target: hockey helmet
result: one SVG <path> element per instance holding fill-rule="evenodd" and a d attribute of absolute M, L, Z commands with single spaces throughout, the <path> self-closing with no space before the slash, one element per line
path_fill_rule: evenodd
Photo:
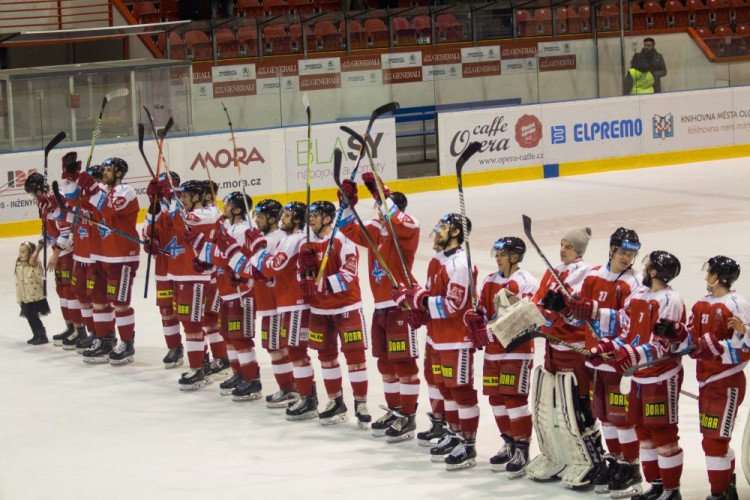
<path fill-rule="evenodd" d="M 247 213 L 247 210 L 252 210 L 253 204 L 252 198 L 248 195 L 243 195 L 243 193 L 239 191 L 235 191 L 228 194 L 223 200 L 224 204 L 231 203 L 233 209 L 240 209 L 240 216 L 244 218 Z"/>
<path fill-rule="evenodd" d="M 623 227 L 619 227 L 610 237 L 610 247 L 620 248 L 631 251 L 638 252 L 641 246 L 637 233 L 631 229 L 627 229 Z"/>
<path fill-rule="evenodd" d="M 400 211 L 404 212 L 406 210 L 408 203 L 407 197 L 403 193 L 396 191 L 390 192 L 390 198 Z"/>
<path fill-rule="evenodd" d="M 259 201 L 255 207 L 254 212 L 257 214 L 264 214 L 268 217 L 273 217 L 278 221 L 282 207 L 281 203 L 274 199 L 264 199 Z"/>
<path fill-rule="evenodd" d="M 717 255 L 707 260 L 702 267 L 702 271 L 717 275 L 717 279 L 718 283 L 729 289 L 734 282 L 740 277 L 740 266 L 738 262 L 728 257 Z"/>
<path fill-rule="evenodd" d="M 455 213 L 450 213 L 443 216 L 438 222 L 432 232 L 436 232 L 440 230 L 443 223 L 450 227 L 450 233 L 454 229 L 459 229 L 460 231 L 458 238 L 458 243 L 462 244 L 464 240 L 464 234 L 462 222 L 463 220 L 461 214 Z M 470 219 L 466 216 L 467 236 L 471 233 L 472 228 L 472 224 Z"/>
<path fill-rule="evenodd" d="M 522 239 L 514 236 L 500 237 L 494 244 L 491 253 L 492 258 L 497 258 L 497 253 L 504 250 L 510 254 L 514 254 L 519 256 L 518 262 L 522 261 L 526 251 L 526 245 Z"/>
<path fill-rule="evenodd" d="M 102 167 L 111 166 L 115 172 L 120 172 L 122 178 L 127 174 L 128 170 L 128 164 L 123 159 L 116 157 L 106 158 L 102 163 Z"/>
<path fill-rule="evenodd" d="M 644 268 L 647 272 L 651 270 L 656 270 L 655 278 L 665 283 L 668 283 L 679 275 L 681 270 L 681 265 L 678 259 L 670 253 L 662 250 L 657 250 L 652 252 L 643 259 Z M 648 285 L 645 279 L 644 284 Z"/>
<path fill-rule="evenodd" d="M 292 222 L 299 220 L 298 224 L 303 228 L 305 224 L 306 205 L 303 203 L 295 201 L 289 202 L 284 206 L 284 211 L 288 211 L 291 212 Z"/>
<path fill-rule="evenodd" d="M 335 219 L 336 215 L 336 208 L 334 204 L 328 201 L 316 201 L 311 203 L 309 209 L 310 213 L 318 213 L 322 216 L 330 216 L 331 220 Z"/>
<path fill-rule="evenodd" d="M 36 198 L 36 192 L 41 190 L 44 194 L 48 191 L 48 187 L 42 174 L 37 172 L 34 172 L 28 176 L 24 184 L 24 189 L 27 194 L 32 198 Z"/>

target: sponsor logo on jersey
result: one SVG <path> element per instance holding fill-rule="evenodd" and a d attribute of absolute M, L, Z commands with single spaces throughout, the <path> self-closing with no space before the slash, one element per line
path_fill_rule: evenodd
<path fill-rule="evenodd" d="M 177 244 L 177 239 L 175 235 L 172 238 L 164 249 L 164 251 L 168 254 L 175 260 L 181 254 L 185 253 L 184 247 Z"/>
<path fill-rule="evenodd" d="M 189 316 L 190 314 L 190 305 L 188 304 L 177 304 L 176 311 L 177 309 L 177 314 L 183 316 Z"/>
<path fill-rule="evenodd" d="M 261 337 L 262 341 L 267 341 L 268 339 L 268 330 L 261 330 Z"/>
<path fill-rule="evenodd" d="M 654 115 L 652 119 L 652 130 L 654 139 L 663 139 L 674 136 L 674 124 L 673 115 L 669 112 L 666 116 Z"/>
<path fill-rule="evenodd" d="M 84 239 L 88 237 L 89 237 L 89 233 L 87 229 L 86 228 L 79 225 L 77 229 L 77 233 L 78 233 L 80 239 Z"/>
<path fill-rule="evenodd" d="M 441 375 L 442 371 L 442 366 L 440 365 L 431 365 L 432 367 L 432 371 L 433 375 Z"/>
<path fill-rule="evenodd" d="M 452 366 L 448 366 L 442 365 L 441 368 L 442 377 L 446 379 L 453 379 L 454 377 L 454 370 Z"/>
<path fill-rule="evenodd" d="M 227 326 L 228 332 L 237 332 L 241 331 L 242 327 L 242 322 L 239 320 L 232 320 L 228 321 Z"/>
<path fill-rule="evenodd" d="M 353 343 L 362 341 L 362 330 L 353 330 L 351 331 L 343 331 L 343 339 L 344 343 Z"/>
<path fill-rule="evenodd" d="M 644 413 L 645 417 L 662 417 L 666 416 L 666 403 L 646 403 L 644 407 Z"/>
<path fill-rule="evenodd" d="M 87 290 L 93 290 L 95 281 L 87 279 L 86 282 L 86 286 Z"/>
<path fill-rule="evenodd" d="M 117 290 L 116 285 L 112 284 L 108 284 L 106 288 L 106 291 L 107 295 L 115 295 Z"/>
<path fill-rule="evenodd" d="M 309 340 L 312 342 L 317 342 L 322 343 L 323 341 L 323 334 L 320 332 L 315 332 L 311 330 L 309 332 Z"/>
<path fill-rule="evenodd" d="M 627 408 L 628 404 L 627 397 L 621 393 L 613 391 L 609 393 L 609 403 L 610 407 Z"/>
<path fill-rule="evenodd" d="M 499 382 L 499 381 L 498 377 L 490 376 L 486 376 L 484 377 L 483 378 L 483 385 L 489 387 L 497 387 Z"/>
<path fill-rule="evenodd" d="M 446 294 L 446 299 L 454 301 L 458 305 L 463 304 L 466 289 L 462 286 L 455 283 L 452 283 Z"/>
<path fill-rule="evenodd" d="M 157 290 L 157 299 L 161 299 L 172 298 L 174 294 L 173 290 L 169 289 L 171 290 Z"/>
<path fill-rule="evenodd" d="M 287 338 L 287 329 L 284 327 L 282 327 L 280 333 L 280 337 L 283 338 Z"/>
<path fill-rule="evenodd" d="M 500 386 L 505 387 L 515 387 L 516 383 L 516 375 L 512 373 L 501 373 L 498 382 Z"/>
<path fill-rule="evenodd" d="M 719 417 L 701 413 L 700 416 L 700 425 L 702 429 L 714 431 L 718 430 L 719 426 Z"/>
<path fill-rule="evenodd" d="M 371 273 L 377 283 L 380 283 L 387 273 L 384 269 L 380 268 L 379 262 L 376 259 L 373 264 L 373 268 Z"/>
<path fill-rule="evenodd" d="M 389 340 L 388 345 L 389 352 L 394 353 L 399 353 L 406 352 L 406 342 L 404 341 L 390 341 Z"/>

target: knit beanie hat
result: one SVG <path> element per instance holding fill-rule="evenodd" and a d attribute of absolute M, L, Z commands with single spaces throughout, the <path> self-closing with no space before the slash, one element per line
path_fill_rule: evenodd
<path fill-rule="evenodd" d="M 583 256 L 585 252 L 592 233 L 589 227 L 577 228 L 569 231 L 561 238 L 572 244 L 577 253 L 581 256 Z"/>

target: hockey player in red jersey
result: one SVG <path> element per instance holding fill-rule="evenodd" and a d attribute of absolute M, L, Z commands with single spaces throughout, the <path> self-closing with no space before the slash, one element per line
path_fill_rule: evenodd
<path fill-rule="evenodd" d="M 596 449 L 583 443 L 584 439 L 590 442 L 596 439 L 596 422 L 591 412 L 589 393 L 590 381 L 588 371 L 584 366 L 585 356 L 573 348 L 584 349 L 585 343 L 586 325 L 561 313 L 564 303 L 560 304 L 559 284 L 549 269 L 544 273 L 539 288 L 531 301 L 538 305 L 545 318 L 541 332 L 566 342 L 570 347 L 548 341 L 545 345 L 544 366 L 537 366 L 534 370 L 533 383 L 533 422 L 541 454 L 535 457 L 524 470 L 525 476 L 538 480 L 549 480 L 558 475 L 565 486 L 574 487 L 582 483 L 587 484 L 596 471 L 595 464 L 600 460 Z M 582 227 L 568 230 L 560 240 L 560 264 L 556 266 L 555 271 L 570 293 L 577 294 L 590 267 L 583 259 L 591 234 L 590 228 Z M 559 418 L 569 417 L 564 426 L 557 427 L 554 415 L 557 411 Z M 561 416 L 558 409 L 566 409 Z"/>
<path fill-rule="evenodd" d="M 135 319 L 134 311 L 130 304 L 133 279 L 138 268 L 140 247 L 137 242 L 138 235 L 136 225 L 139 208 L 135 190 L 122 180 L 128 172 L 128 165 L 123 159 L 113 157 L 102 162 L 102 182 L 101 186 L 88 172 L 80 172 L 76 169 L 63 168 L 63 178 L 77 185 L 83 208 L 93 207 L 108 226 L 130 235 L 132 239 L 125 238 L 100 227 L 101 246 L 92 257 L 97 263 L 92 300 L 94 307 L 94 321 L 97 338 L 83 354 L 86 363 L 100 363 L 109 361 L 113 365 L 133 362 Z M 112 309 L 114 310 L 115 322 L 121 341 L 114 349 L 110 335 Z"/>
<path fill-rule="evenodd" d="M 437 254 L 428 265 L 428 275 L 424 288 L 416 284 L 410 289 L 401 282 L 395 298 L 398 305 L 407 304 L 410 309 L 429 313 L 426 355 L 430 356 L 433 382 L 443 396 L 446 420 L 450 429 L 430 451 L 432 461 L 445 462 L 447 470 L 456 470 L 476 465 L 475 441 L 479 418 L 477 392 L 473 386 L 473 357 L 477 343 L 471 338 L 471 331 L 464 323 L 464 316 L 472 307 L 470 296 L 471 271 L 476 280 L 476 269 L 469 270 L 466 255 L 461 247 L 465 237 L 462 225 L 462 216 L 451 212 L 440 219 L 434 230 L 435 247 L 439 249 Z M 489 341 L 485 330 L 482 345 Z M 467 217 L 467 231 L 471 231 L 471 224 Z"/>
<path fill-rule="evenodd" d="M 329 400 L 324 411 L 319 413 L 319 419 L 324 426 L 345 421 L 347 409 L 342 396 L 342 374 L 338 359 L 339 340 L 347 364 L 350 382 L 354 395 L 355 415 L 361 428 L 367 428 L 371 419 L 366 403 L 368 382 L 366 360 L 367 338 L 363 314 L 358 273 L 358 252 L 355 244 L 338 231 L 323 272 L 321 283 L 316 287 L 315 279 L 333 231 L 332 225 L 336 216 L 336 209 L 332 202 L 325 201 L 315 201 L 309 207 L 310 240 L 309 247 L 305 244 L 299 254 L 298 261 L 301 288 L 311 307 L 309 327 L 309 346 L 317 351 Z"/>
<path fill-rule="evenodd" d="M 197 261 L 195 248 L 206 243 L 213 243 L 220 232 L 219 213 L 215 210 L 203 208 L 205 185 L 200 181 L 189 180 L 183 183 L 178 190 L 179 202 L 175 197 L 170 182 L 159 183 L 159 197 L 170 202 L 166 214 L 157 221 L 163 232 L 166 242 L 164 248 L 170 258 L 168 266 L 168 276 L 174 283 L 174 301 L 177 318 L 184 330 L 186 339 L 185 343 L 190 371 L 183 374 L 178 383 L 181 390 L 196 390 L 204 387 L 209 380 L 204 370 L 204 335 L 202 322 L 207 300 L 206 289 L 210 283 L 213 266 Z M 198 233 L 186 240 L 187 232 L 201 233 L 203 240 L 197 241 Z"/>
<path fill-rule="evenodd" d="M 65 215 L 59 208 L 42 174 L 36 172 L 29 175 L 25 182 L 24 189 L 30 198 L 36 201 L 40 218 L 46 223 L 45 245 L 52 245 L 53 250 L 47 263 L 47 268 L 43 272 L 54 271 L 55 275 L 55 286 L 60 302 L 62 314 L 67 326 L 66 330 L 60 334 L 53 336 L 54 345 L 62 345 L 62 342 L 71 336 L 78 335 L 73 325 L 76 318 L 73 311 L 68 307 L 68 299 L 73 300 L 73 291 L 70 285 L 72 266 L 70 224 Z M 48 343 L 46 332 L 42 335 L 38 335 L 39 343 Z M 77 318 L 80 324 L 80 312 Z"/>
<path fill-rule="evenodd" d="M 398 442 L 413 438 L 416 430 L 415 416 L 419 391 L 419 369 L 417 365 L 419 354 L 416 330 L 409 327 L 408 312 L 397 307 L 391 296 L 392 285 L 369 246 L 360 226 L 356 222 L 351 208 L 347 207 L 343 212 L 340 227 L 341 231 L 356 244 L 368 248 L 368 265 L 370 285 L 374 298 L 374 310 L 371 329 L 372 352 L 383 380 L 387 411 L 382 417 L 372 423 L 372 434 L 376 437 L 385 436 L 387 442 Z M 362 175 L 363 181 L 378 205 L 379 216 L 366 222 L 365 228 L 397 282 L 415 281 L 411 273 L 420 233 L 419 222 L 405 212 L 407 204 L 406 196 L 399 192 L 391 192 L 387 186 L 381 183 L 385 200 L 384 208 L 373 172 L 367 172 Z M 342 184 L 342 189 L 353 208 L 358 200 L 356 184 L 347 178 Z M 387 210 L 395 228 L 398 243 L 391 234 L 381 210 Z M 408 281 L 395 244 L 400 245 L 409 274 Z"/>
<path fill-rule="evenodd" d="M 628 422 L 626 395 L 620 393 L 620 375 L 609 365 L 586 360 L 586 366 L 593 371 L 592 408 L 594 417 L 599 419 L 602 424 L 602 434 L 606 441 L 610 456 L 603 460 L 596 475 L 592 481 L 598 493 L 610 492 L 614 495 L 641 482 L 639 462 L 629 462 L 623 458 L 622 448 L 630 448 L 629 456 L 636 456 L 639 444 L 634 425 Z M 628 307 L 630 298 L 642 287 L 639 279 L 632 267 L 640 246 L 639 237 L 634 230 L 620 227 L 610 237 L 608 265 L 594 267 L 588 271 L 578 296 L 584 305 L 589 301 L 596 301 L 598 307 L 616 311 Z M 590 327 L 584 325 L 586 336 L 586 348 L 590 350 L 596 346 L 603 336 L 597 322 Z M 603 317 L 600 322 L 607 322 L 609 318 Z M 583 318 L 589 321 L 593 318 Z"/>
<path fill-rule="evenodd" d="M 736 487 L 735 464 L 735 454 L 730 444 L 738 410 L 744 399 L 746 388 L 746 378 L 743 371 L 750 358 L 750 351 L 742 348 L 742 342 L 733 342 L 736 328 L 744 330 L 744 325 L 750 322 L 750 306 L 744 298 L 730 288 L 740 275 L 740 265 L 734 260 L 720 254 L 709 259 L 703 266 L 708 294 L 693 306 L 688 328 L 695 344 L 695 350 L 689 355 L 697 360 L 697 375 L 699 386 L 699 403 L 700 430 L 703 435 L 702 446 L 705 454 L 711 493 L 706 500 L 736 500 L 738 496 Z M 750 454 L 750 449 L 742 452 Z"/>
<path fill-rule="evenodd" d="M 489 460 L 493 471 L 519 472 L 528 463 L 529 445 L 532 432 L 532 419 L 528 401 L 534 352 L 533 340 L 529 340 L 510 353 L 492 336 L 484 354 L 483 377 L 483 394 L 488 396 L 499 431 L 505 444 L 501 450 Z M 507 236 L 498 239 L 493 246 L 492 253 L 499 269 L 485 278 L 479 295 L 479 304 L 485 318 L 492 318 L 498 313 L 495 309 L 495 297 L 500 290 L 504 289 L 520 298 L 531 298 L 538 289 L 538 281 L 527 271 L 519 267 L 526 251 L 526 246 L 522 239 L 514 236 Z M 467 316 L 475 315 L 475 311 L 470 311 Z"/>
<path fill-rule="evenodd" d="M 168 350 L 162 361 L 166 369 L 183 365 L 184 351 L 180 331 L 180 325 L 173 307 L 174 291 L 174 282 L 168 277 L 169 256 L 158 251 L 162 246 L 162 241 L 169 240 L 162 225 L 157 222 L 162 217 L 169 217 L 168 206 L 158 198 L 158 183 L 160 179 L 152 179 L 147 189 L 147 194 L 156 207 L 147 211 L 146 218 L 142 231 L 144 241 L 150 240 L 145 249 L 147 253 L 151 247 L 151 255 L 154 260 L 154 276 L 156 288 L 156 304 L 159 309 L 165 341 Z M 172 183 L 172 188 L 177 188 L 180 184 L 180 176 L 173 172 L 169 172 Z M 166 179 L 166 174 L 162 174 L 159 178 Z"/>
<path fill-rule="evenodd" d="M 643 287 L 631 298 L 626 309 L 617 310 L 601 307 L 596 299 L 566 299 L 566 304 L 575 318 L 597 321 L 603 338 L 590 352 L 598 357 L 591 358 L 592 363 L 606 363 L 620 373 L 636 365 L 686 349 L 692 340 L 684 324 L 686 315 L 682 297 L 668 285 L 681 272 L 678 258 L 667 252 L 659 250 L 650 253 L 644 260 Z M 628 421 L 634 425 L 640 445 L 640 459 L 645 478 L 651 485 L 648 491 L 641 493 L 640 482 L 634 481 L 628 489 L 611 493 L 616 497 L 632 497 L 639 500 L 675 500 L 681 498 L 679 487 L 683 461 L 683 452 L 679 445 L 678 426 L 678 400 L 684 374 L 680 359 L 676 358 L 635 370 L 628 399 Z M 621 450 L 625 461 L 635 464 L 639 457 L 637 448 L 625 445 Z"/>

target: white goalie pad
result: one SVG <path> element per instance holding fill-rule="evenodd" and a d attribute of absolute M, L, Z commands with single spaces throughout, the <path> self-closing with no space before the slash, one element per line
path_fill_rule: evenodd
<path fill-rule="evenodd" d="M 748 483 L 750 483 L 750 416 L 748 416 L 747 422 L 745 428 L 743 436 L 742 447 L 742 463 L 744 474 Z"/>
<path fill-rule="evenodd" d="M 495 296 L 495 308 L 497 315 L 496 319 L 489 323 L 490 329 L 499 342 L 505 347 L 511 342 L 528 331 L 535 329 L 544 324 L 544 318 L 536 306 L 527 299 L 520 299 L 515 295 L 502 288 Z"/>
<path fill-rule="evenodd" d="M 559 461 L 559 452 L 556 445 L 558 426 L 554 400 L 555 386 L 555 376 L 547 371 L 541 366 L 536 366 L 534 370 L 532 395 L 534 404 L 532 416 L 533 425 L 537 438 L 541 454 L 534 458 L 524 469 L 524 474 L 529 478 L 541 481 L 550 480 L 565 468 L 565 464 Z"/>

